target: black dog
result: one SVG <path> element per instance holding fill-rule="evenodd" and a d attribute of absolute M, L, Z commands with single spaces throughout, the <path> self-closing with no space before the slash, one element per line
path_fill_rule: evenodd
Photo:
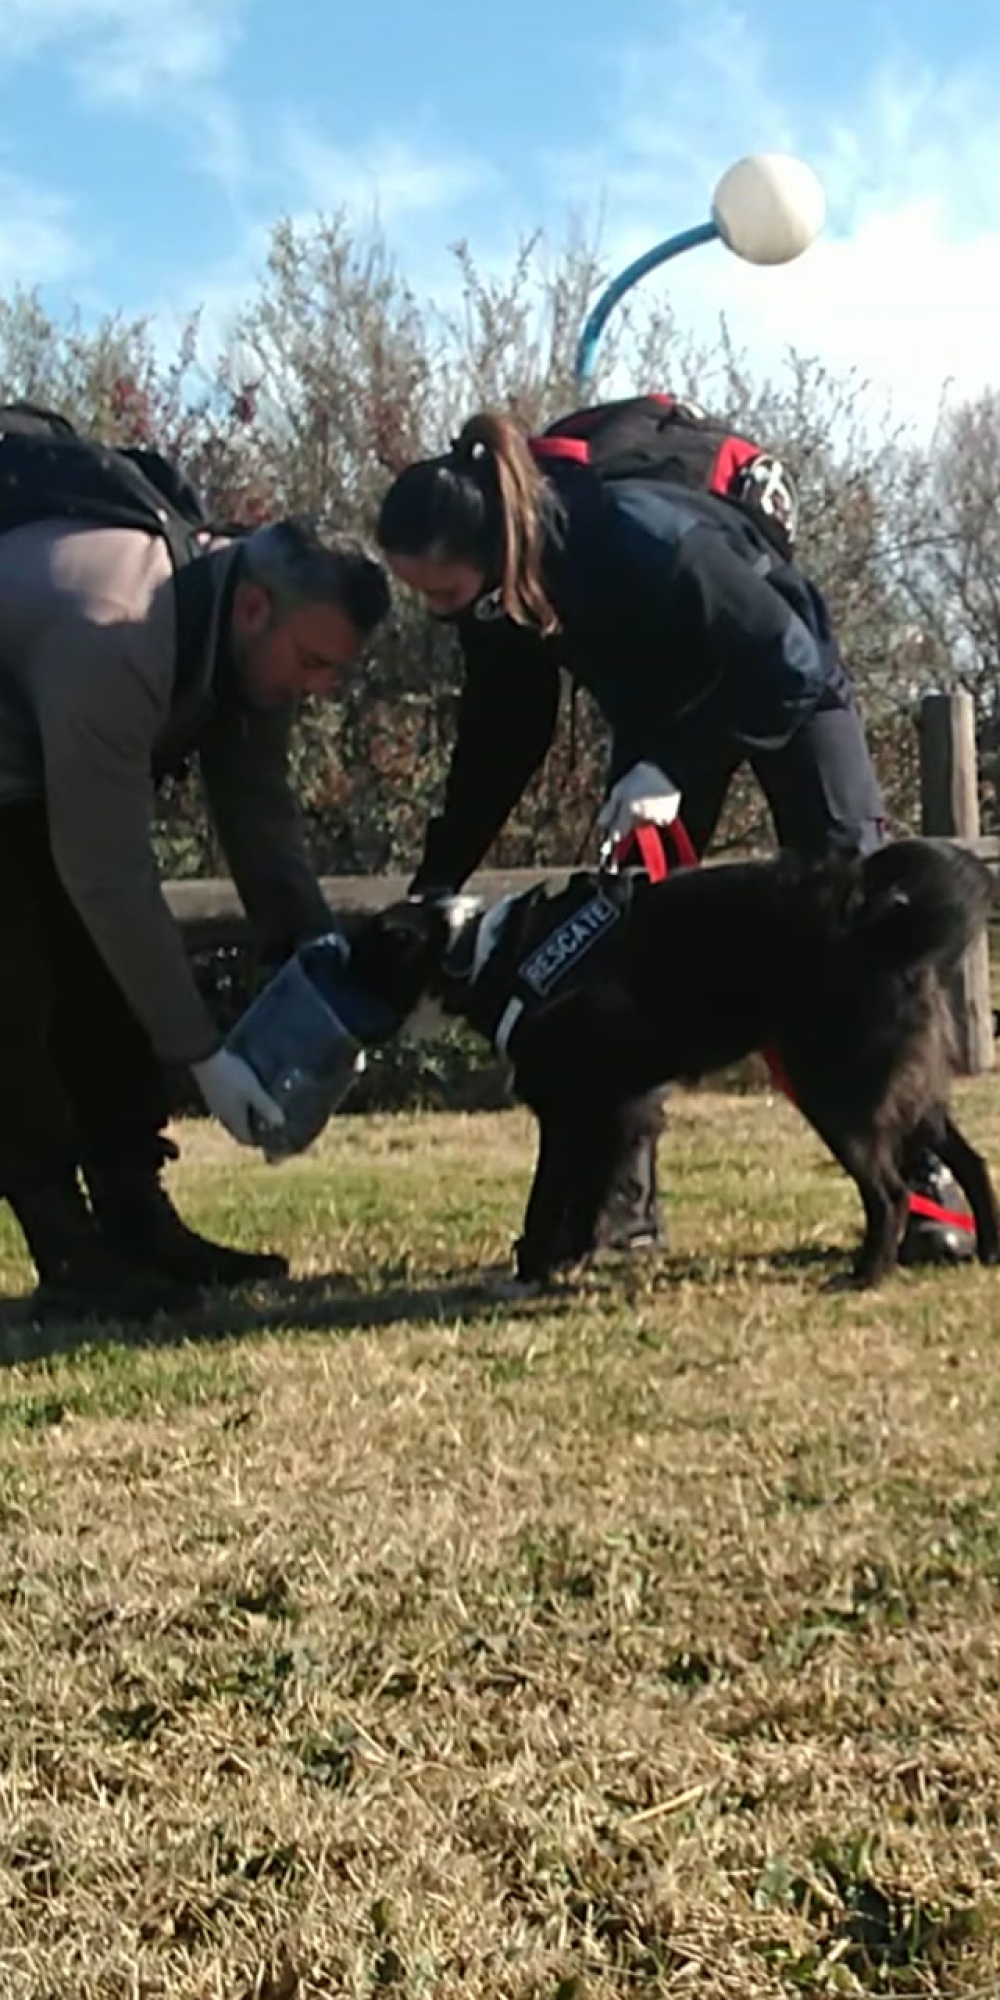
<path fill-rule="evenodd" d="M 988 1170 L 947 1114 L 954 1039 L 945 981 L 987 920 L 994 893 L 991 874 L 976 857 L 953 843 L 913 839 L 888 844 L 867 858 L 836 858 L 811 866 L 789 857 L 684 870 L 657 884 L 636 878 L 575 875 L 561 894 L 538 889 L 484 911 L 466 898 L 407 902 L 352 925 L 354 976 L 408 1015 L 428 998 L 489 1036 L 511 1059 L 515 1092 L 539 1120 L 539 1155 L 517 1252 L 518 1277 L 544 1282 L 558 1265 L 590 1254 L 630 1099 L 672 1079 L 692 1081 L 759 1050 L 777 1057 L 794 1101 L 859 1188 L 867 1225 L 854 1268 L 855 1282 L 874 1286 L 894 1267 L 909 1208 L 902 1163 L 913 1144 L 931 1147 L 951 1170 L 970 1203 L 982 1262 L 1000 1258 L 1000 1212 Z"/>

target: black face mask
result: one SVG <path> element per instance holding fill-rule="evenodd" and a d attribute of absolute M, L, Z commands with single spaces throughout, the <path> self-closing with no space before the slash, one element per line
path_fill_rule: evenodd
<path fill-rule="evenodd" d="M 457 610 L 445 612 L 435 611 L 429 614 L 435 622 L 441 625 L 458 625 L 471 618 L 477 622 L 490 622 L 507 617 L 502 602 L 502 595 L 500 587 L 487 587 L 472 602 Z"/>
<path fill-rule="evenodd" d="M 481 594 L 472 608 L 472 615 L 478 622 L 489 622 L 507 617 L 502 598 L 502 588 L 492 587 Z"/>

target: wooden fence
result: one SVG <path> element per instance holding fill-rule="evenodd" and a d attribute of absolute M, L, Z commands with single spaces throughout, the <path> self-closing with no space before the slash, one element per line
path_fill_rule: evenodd
<path fill-rule="evenodd" d="M 965 692 L 926 694 L 919 707 L 921 826 L 925 834 L 952 838 L 975 848 L 996 869 L 1000 853 L 996 840 L 982 838 L 974 706 L 972 696 Z M 984 934 L 972 945 L 955 977 L 953 995 L 958 1041 L 959 1066 L 963 1074 L 981 1074 L 995 1067 L 994 1012 L 992 998 L 989 936 Z"/>
<path fill-rule="evenodd" d="M 981 835 L 973 701 L 967 693 L 927 694 L 920 704 L 918 722 L 920 749 L 921 819 L 923 833 L 953 838 L 977 850 L 995 869 L 1000 863 L 1000 841 Z M 166 897 L 192 949 L 226 948 L 246 941 L 247 922 L 232 883 L 224 878 L 166 883 Z M 995 1047 L 988 939 L 982 938 L 971 949 L 956 978 L 954 996 L 961 1071 L 966 1074 L 979 1074 L 994 1067 Z M 408 876 L 388 874 L 376 876 L 344 876 L 324 878 L 322 886 L 332 912 L 378 907 L 406 895 Z M 468 886 L 487 901 L 525 889 L 559 872 L 553 869 L 481 870 Z"/>

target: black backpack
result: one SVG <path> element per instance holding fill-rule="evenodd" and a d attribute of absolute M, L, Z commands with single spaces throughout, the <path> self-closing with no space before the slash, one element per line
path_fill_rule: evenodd
<path fill-rule="evenodd" d="M 178 468 L 159 452 L 142 447 L 111 447 L 79 435 L 66 416 L 25 401 L 0 406 L 0 533 L 41 520 L 63 517 L 106 527 L 124 527 L 158 535 L 167 542 L 174 568 L 179 569 L 201 552 L 201 538 L 213 529 L 194 487 Z"/>
<path fill-rule="evenodd" d="M 209 533 L 244 534 L 248 529 L 210 521 L 194 486 L 165 455 L 144 447 L 110 447 L 79 435 L 66 416 L 27 401 L 0 405 L 0 534 L 45 519 L 66 518 L 102 527 L 122 527 L 160 536 L 166 542 L 175 574 L 203 552 L 204 538 Z M 199 652 L 187 649 L 179 628 L 174 712 L 169 740 L 162 747 L 153 772 L 155 782 L 185 774 L 212 693 Z"/>
<path fill-rule="evenodd" d="M 792 558 L 798 526 L 798 494 L 796 481 L 786 464 L 756 442 L 730 430 L 722 420 L 710 416 L 695 403 L 664 394 L 649 394 L 585 407 L 558 420 L 529 441 L 538 461 L 563 459 L 591 465 L 602 479 L 629 478 L 661 479 L 716 494 L 744 511 L 785 562 Z"/>

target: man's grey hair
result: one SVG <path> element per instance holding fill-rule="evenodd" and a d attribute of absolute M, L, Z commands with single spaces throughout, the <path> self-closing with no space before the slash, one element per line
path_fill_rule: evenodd
<path fill-rule="evenodd" d="M 288 518 L 256 528 L 248 537 L 243 548 L 241 571 L 243 579 L 257 584 L 268 593 L 277 622 L 304 605 L 329 604 L 340 610 L 361 637 L 367 637 L 389 612 L 392 600 L 384 566 L 359 538 L 343 535 L 322 538 L 311 523 L 298 518 Z"/>

